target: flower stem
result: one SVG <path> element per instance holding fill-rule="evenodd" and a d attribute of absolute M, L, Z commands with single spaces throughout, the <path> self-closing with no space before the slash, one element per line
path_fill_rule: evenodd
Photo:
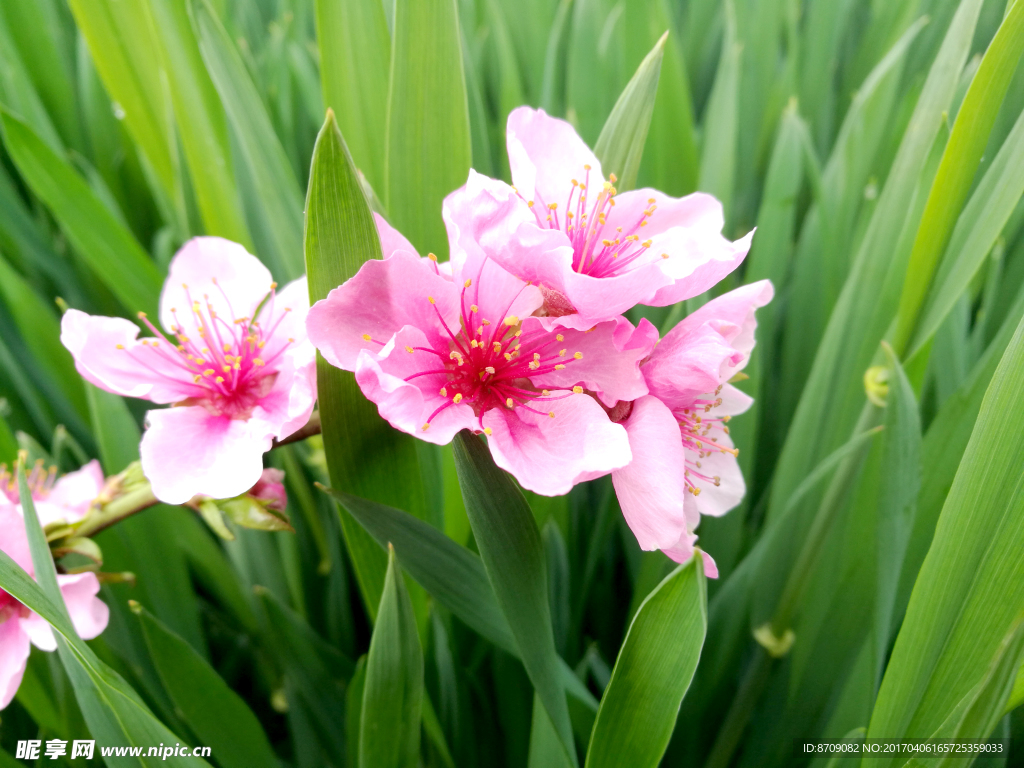
<path fill-rule="evenodd" d="M 75 531 L 75 536 L 83 538 L 92 536 L 126 518 L 158 503 L 148 482 L 112 500 L 99 509 L 89 514 Z"/>

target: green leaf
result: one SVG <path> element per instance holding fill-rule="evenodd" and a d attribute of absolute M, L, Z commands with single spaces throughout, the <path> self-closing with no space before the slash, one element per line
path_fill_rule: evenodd
<path fill-rule="evenodd" d="M 901 354 L 910 341 L 940 258 L 952 232 L 962 206 L 968 195 L 992 129 L 1024 48 L 1024 4 L 1014 3 L 1008 10 L 1005 18 L 984 56 L 961 105 L 927 202 L 908 265 L 893 338 L 893 347 Z"/>
<path fill-rule="evenodd" d="M 446 231 L 441 217 L 441 203 L 447 194 L 465 183 L 472 162 L 468 107 L 458 18 L 455 0 L 396 0 L 388 108 L 386 177 L 386 204 L 393 223 L 421 253 L 434 252 L 443 261 L 448 252 Z"/>
<path fill-rule="evenodd" d="M 385 191 L 385 147 L 388 101 L 388 86 L 391 57 L 391 41 L 383 4 L 377 0 L 316 0 L 316 21 L 324 105 L 334 111 L 355 163 L 378 193 Z"/>
<path fill-rule="evenodd" d="M 292 280 L 302 275 L 302 195 L 291 165 L 272 124 L 262 99 L 228 33 L 210 6 L 209 0 L 191 0 L 191 11 L 203 60 L 219 95 L 238 146 L 239 156 L 253 182 L 252 193 L 259 207 L 259 228 L 265 235 L 265 244 L 256 235 L 257 221 L 251 221 L 258 252 L 281 280 Z"/>
<path fill-rule="evenodd" d="M 330 489 L 325 489 L 364 527 L 383 550 L 391 543 L 404 564 L 404 569 L 441 604 L 477 633 L 509 653 L 519 657 L 519 649 L 506 619 L 498 605 L 479 555 L 460 545 L 427 523 L 400 510 Z M 593 712 L 597 711 L 597 702 L 564 661 L 560 661 L 560 675 L 569 694 Z"/>
<path fill-rule="evenodd" d="M 527 768 L 568 768 L 569 764 L 557 733 L 554 729 L 538 695 L 534 693 L 533 700 Z"/>
<path fill-rule="evenodd" d="M 922 446 L 920 417 L 913 389 L 891 347 L 884 344 L 890 372 L 881 458 L 883 470 L 881 474 L 876 512 L 877 591 L 875 617 L 875 657 L 881 666 L 888 651 L 900 572 L 913 526 L 922 473 L 921 456 Z"/>
<path fill-rule="evenodd" d="M 424 662 L 412 606 L 394 551 L 390 549 L 385 584 L 367 659 L 359 737 L 359 768 L 414 768 L 418 765 L 421 723 L 424 693 Z"/>
<path fill-rule="evenodd" d="M 168 81 L 171 99 L 177 119 L 176 124 L 206 234 L 219 236 L 241 243 L 249 250 L 253 248 L 232 169 L 231 153 L 225 112 L 202 58 L 189 15 L 187 3 L 176 0 L 149 0 L 156 40 L 159 44 L 163 69 Z"/>
<path fill-rule="evenodd" d="M 1024 117 L 1020 117 L 968 202 L 951 236 L 949 247 L 937 274 L 910 347 L 912 357 L 922 351 L 981 268 L 1024 193 Z"/>
<path fill-rule="evenodd" d="M 657 768 L 672 735 L 680 705 L 696 669 L 707 629 L 707 597 L 702 554 L 672 571 L 644 601 L 630 625 L 602 700 L 587 753 L 586 768 L 629 765 L 638 768 Z"/>
<path fill-rule="evenodd" d="M 132 607 L 139 618 L 152 661 L 177 711 L 204 746 L 209 746 L 223 768 L 254 768 L 261 766 L 276 768 L 278 761 L 259 722 L 242 698 L 232 691 L 216 671 L 183 640 L 138 604 Z"/>
<path fill-rule="evenodd" d="M 1019 469 L 1024 463 L 1024 322 L 1019 324 L 988 389 L 970 441 L 942 511 L 930 550 L 922 567 L 880 689 L 868 734 L 895 737 L 935 733 L 962 701 L 983 680 L 1004 638 L 1018 625 L 1024 608 L 1024 573 L 1019 553 L 1024 541 L 1024 529 L 1018 524 L 1024 515 L 1024 482 Z M 1006 672 L 1011 682 L 1017 667 Z M 970 737 L 983 737 L 988 734 L 975 731 Z"/>
<path fill-rule="evenodd" d="M 595 154 L 601 162 L 602 171 L 609 179 L 613 173 L 618 177 L 616 187 L 624 191 L 632 189 L 635 185 L 653 113 L 665 48 L 669 33 L 666 31 L 643 60 L 619 97 L 602 130 L 594 149 Z"/>
<path fill-rule="evenodd" d="M 91 735 L 100 743 L 147 747 L 162 743 L 184 742 L 155 718 L 135 691 L 113 670 L 99 659 L 90 647 L 79 638 L 72 624 L 62 597 L 48 546 L 23 474 L 19 473 L 20 496 L 36 579 L 35 581 L 4 552 L 0 550 L 0 587 L 48 622 L 56 631 L 59 657 L 73 684 L 77 698 Z M 200 758 L 170 757 L 165 764 L 184 766 L 209 766 Z M 164 759 L 142 756 L 129 763 L 144 766 L 165 765 Z"/>
<path fill-rule="evenodd" d="M 93 431 L 99 449 L 101 462 L 107 475 L 113 475 L 122 471 L 131 463 L 139 458 L 140 429 L 123 398 L 86 383 L 86 395 L 88 400 Z"/>
<path fill-rule="evenodd" d="M 51 304 L 44 302 L 21 276 L 0 255 L 0 293 L 15 321 L 27 347 L 41 370 L 45 372 L 83 420 L 88 419 L 88 408 L 81 380 L 76 373 L 73 359 L 60 342 L 60 327 Z"/>
<path fill-rule="evenodd" d="M 378 414 L 375 406 L 364 398 L 351 373 L 336 369 L 318 356 L 317 368 L 318 394 L 327 463 L 332 485 L 340 490 L 419 513 L 419 517 L 426 517 L 427 501 L 421 482 L 415 439 L 391 428 Z M 352 277 L 366 260 L 382 256 L 375 224 L 333 113 L 329 112 L 314 149 L 306 209 L 305 250 L 311 303 L 325 298 L 330 291 Z M 387 560 L 372 538 L 343 511 L 342 524 L 363 597 L 372 617 L 380 601 Z"/>
<path fill-rule="evenodd" d="M 6 147 L 23 177 L 32 189 L 50 208 L 78 253 L 129 311 L 143 310 L 155 316 L 158 297 L 163 281 L 159 270 L 131 234 L 119 223 L 76 172 L 35 134 L 27 124 L 8 112 L 0 113 Z"/>
<path fill-rule="evenodd" d="M 670 33 L 665 44 L 654 107 L 640 170 L 640 186 L 653 186 L 667 195 L 680 196 L 696 190 L 699 164 L 689 80 L 673 7 L 667 0 L 628 0 L 623 12 L 623 79 L 645 56 L 655 42 L 669 29 Z"/>
<path fill-rule="evenodd" d="M 496 466 L 487 447 L 480 439 L 463 430 L 455 437 L 454 450 L 460 485 L 481 557 L 499 606 L 507 619 L 517 643 L 524 666 L 572 764 L 578 764 L 563 686 L 560 680 L 559 661 L 555 648 L 548 601 L 545 559 L 539 531 L 525 498 L 510 477 Z"/>
<path fill-rule="evenodd" d="M 175 210 L 179 226 L 184 227 L 184 203 L 167 92 L 164 84 L 160 49 L 148 3 L 125 3 L 112 0 L 69 0 L 78 26 L 85 38 L 97 70 L 112 100 L 122 108 L 127 129 L 159 181 L 162 192 Z"/>
<path fill-rule="evenodd" d="M 725 0 L 726 33 L 722 45 L 721 58 L 704 119 L 704 136 L 699 175 L 698 189 L 712 194 L 722 202 L 728 222 L 732 214 L 732 203 L 736 180 L 737 137 L 739 125 L 739 94 L 741 53 L 742 47 L 736 40 L 735 10 L 733 0 Z"/>

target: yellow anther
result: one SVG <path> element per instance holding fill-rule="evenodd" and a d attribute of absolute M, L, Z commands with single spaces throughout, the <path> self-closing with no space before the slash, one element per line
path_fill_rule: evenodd
<path fill-rule="evenodd" d="M 368 342 L 372 340 L 370 335 L 368 334 L 363 334 L 362 336 L 363 340 L 367 341 Z"/>
<path fill-rule="evenodd" d="M 461 402 L 464 396 L 460 393 L 458 393 L 453 397 L 453 401 L 456 405 L 457 404 Z"/>
<path fill-rule="evenodd" d="M 432 296 L 428 296 L 428 300 L 431 304 L 435 304 L 435 301 L 433 297 Z"/>
<path fill-rule="evenodd" d="M 123 344 L 118 344 L 117 343 L 116 348 L 120 350 L 124 350 L 125 348 Z"/>
<path fill-rule="evenodd" d="M 513 315 L 505 318 L 503 322 L 507 326 L 511 327 L 517 325 L 519 322 L 519 318 Z"/>
<path fill-rule="evenodd" d="M 230 371 L 231 369 L 229 365 L 225 365 L 221 367 L 222 372 L 226 373 Z"/>
<path fill-rule="evenodd" d="M 543 390 L 542 391 L 542 395 L 546 397 L 550 395 L 550 391 L 545 389 Z"/>
<path fill-rule="evenodd" d="M 139 311 L 137 315 L 139 319 L 143 319 L 147 316 L 145 312 Z"/>
<path fill-rule="evenodd" d="M 582 352 L 578 351 L 574 353 L 574 357 L 577 361 L 578 360 L 582 359 L 583 355 Z"/>
<path fill-rule="evenodd" d="M 555 414 L 554 411 L 549 411 L 549 413 L 548 414 L 551 419 L 555 418 Z"/>
<path fill-rule="evenodd" d="M 434 262 L 437 262 L 438 260 L 435 254 L 433 253 L 428 253 L 428 259 Z"/>
<path fill-rule="evenodd" d="M 445 397 L 447 396 L 447 392 L 446 387 L 442 387 L 439 391 L 440 396 Z"/>
<path fill-rule="evenodd" d="M 557 364 L 554 366 L 555 370 L 563 370 L 566 366 L 563 364 Z"/>
<path fill-rule="evenodd" d="M 257 366 L 261 366 L 265 365 L 264 361 L 260 358 L 254 358 L 252 362 L 253 362 L 253 364 Z"/>
<path fill-rule="evenodd" d="M 583 393 L 583 389 L 581 386 L 577 385 L 572 388 L 573 393 L 577 394 L 581 394 Z"/>
<path fill-rule="evenodd" d="M 559 342 L 564 341 L 564 335 L 560 334 L 557 334 L 556 336 L 556 340 L 559 341 Z"/>
<path fill-rule="evenodd" d="M 506 399 L 506 406 L 511 409 L 514 407 L 514 403 L 512 399 L 510 397 Z"/>
<path fill-rule="evenodd" d="M 411 354 L 412 352 L 413 354 L 414 350 L 411 346 L 406 345 L 405 348 L 406 351 Z"/>
<path fill-rule="evenodd" d="M 587 171 L 591 170 L 591 166 L 588 164 L 586 164 L 583 166 L 586 171 Z"/>
<path fill-rule="evenodd" d="M 652 240 L 648 239 L 643 242 L 642 245 L 644 248 L 648 248 L 652 245 Z"/>
<path fill-rule="evenodd" d="M 571 182 L 573 187 L 574 187 L 578 186 L 578 182 L 576 179 L 572 179 Z"/>
<path fill-rule="evenodd" d="M 567 351 L 567 349 L 561 349 L 558 353 L 558 354 L 560 357 L 564 357 Z"/>
<path fill-rule="evenodd" d="M 663 259 L 667 259 L 669 258 L 669 254 L 665 253 L 661 254 L 661 256 Z"/>
<path fill-rule="evenodd" d="M 194 383 L 199 383 L 201 379 L 201 376 L 197 375 L 196 374 L 193 378 Z"/>
<path fill-rule="evenodd" d="M 464 281 L 464 287 L 468 288 L 469 287 L 471 286 L 472 282 L 471 278 Z"/>
<path fill-rule="evenodd" d="M 479 309 L 477 305 L 473 304 L 470 308 L 472 313 L 477 313 Z"/>
<path fill-rule="evenodd" d="M 558 204 L 556 203 L 551 203 L 548 205 L 548 209 L 553 211 L 557 210 Z"/>
<path fill-rule="evenodd" d="M 492 375 L 495 374 L 495 370 L 492 366 L 488 366 L 484 368 L 485 372 Z"/>
<path fill-rule="evenodd" d="M 529 208 L 533 208 L 534 204 L 534 201 L 532 200 L 527 203 Z"/>
<path fill-rule="evenodd" d="M 484 429 L 484 433 L 489 436 L 492 434 L 493 430 L 489 427 L 485 427 Z"/>
<path fill-rule="evenodd" d="M 224 382 L 224 378 L 220 376 L 218 376 L 215 378 L 215 382 L 218 383 L 222 383 Z"/>
<path fill-rule="evenodd" d="M 425 423 L 424 423 L 421 429 L 422 429 L 423 432 L 429 431 L 428 430 L 430 426 L 429 422 Z"/>
<path fill-rule="evenodd" d="M 205 369 L 203 372 L 203 376 L 209 376 L 215 373 L 215 369 Z"/>

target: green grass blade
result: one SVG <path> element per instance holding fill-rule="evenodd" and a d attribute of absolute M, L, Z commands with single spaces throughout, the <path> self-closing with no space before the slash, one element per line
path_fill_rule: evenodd
<path fill-rule="evenodd" d="M 652 118 L 668 33 L 666 30 L 643 60 L 619 97 L 602 130 L 594 149 L 595 154 L 601 162 L 602 171 L 610 176 L 614 173 L 618 178 L 615 186 L 624 191 L 634 188 Z"/>
<path fill-rule="evenodd" d="M 49 206 L 78 253 L 129 311 L 142 310 L 156 317 L 157 298 L 163 283 L 159 270 L 131 234 L 122 226 L 71 167 L 38 137 L 26 123 L 5 111 L 0 114 L 4 130 L 5 144 L 24 179 L 41 200 Z"/>
<path fill-rule="evenodd" d="M 1024 323 L 1020 324 L 1003 357 L 985 396 L 972 436 L 938 521 L 933 541 L 918 578 L 878 696 L 868 736 L 932 736 L 983 679 L 1003 640 L 1018 624 L 1024 608 L 1024 584 L 1019 553 L 1024 543 L 1024 483 L 1019 469 L 1024 465 Z M 983 737 L 988 734 L 977 732 L 961 736 Z M 1012 684 L 1015 668 L 1007 673 Z"/>
<path fill-rule="evenodd" d="M 382 194 L 386 188 L 385 177 L 385 141 L 386 137 L 389 73 L 391 58 L 391 40 L 383 4 L 378 0 L 316 0 L 316 22 L 324 105 L 334 110 L 355 164 L 364 174 L 374 189 Z"/>
<path fill-rule="evenodd" d="M 386 203 L 393 225 L 400 230 L 421 253 L 434 252 L 443 261 L 448 252 L 446 231 L 441 217 L 441 204 L 444 197 L 466 181 L 472 158 L 467 97 L 458 17 L 455 0 L 397 0 L 395 7 L 395 26 L 390 75 L 387 130 Z"/>
<path fill-rule="evenodd" d="M 908 265 L 893 338 L 893 348 L 902 354 L 910 341 L 934 274 L 981 161 L 992 129 L 1024 48 L 1024 4 L 1014 3 L 1010 8 L 975 75 L 961 105 L 926 205 Z"/>
<path fill-rule="evenodd" d="M 495 465 L 486 445 L 478 438 L 463 430 L 456 438 L 454 452 L 466 508 L 489 580 L 518 645 L 523 663 L 572 764 L 578 764 L 553 636 L 548 600 L 545 561 L 541 538 L 531 511 L 522 494 L 508 475 Z"/>
<path fill-rule="evenodd" d="M 318 391 L 326 457 L 332 485 L 340 490 L 426 515 L 427 501 L 421 482 L 415 439 L 396 431 L 380 418 L 374 405 L 364 398 L 351 373 L 339 370 L 318 359 Z M 306 212 L 305 247 L 311 303 L 326 297 L 329 292 L 354 275 L 365 260 L 382 257 L 377 231 L 356 172 L 333 115 L 330 111 L 314 150 Z M 344 512 L 341 520 L 364 600 L 372 616 L 381 599 L 387 561 L 373 539 Z M 404 478 L 402 483 L 393 481 L 396 476 Z"/>
<path fill-rule="evenodd" d="M 947 252 L 933 284 L 933 290 L 922 310 L 916 333 L 910 346 L 911 356 L 918 354 L 930 340 L 981 268 L 1019 202 L 1024 191 L 1024 117 L 1021 117 L 990 165 L 960 217 L 953 232 Z"/>
<path fill-rule="evenodd" d="M 698 189 L 712 194 L 722 202 L 728 222 L 732 214 L 732 204 L 736 181 L 737 143 L 739 124 L 739 97 L 742 48 L 736 39 L 736 20 L 733 0 L 726 0 L 724 5 L 725 21 L 725 33 L 719 66 L 706 110 L 703 128 L 703 144 L 698 185 Z"/>
<path fill-rule="evenodd" d="M 192 0 L 191 11 L 203 60 L 219 95 L 238 146 L 240 159 L 253 183 L 252 193 L 259 206 L 261 227 L 266 233 L 265 244 L 256 238 L 257 253 L 271 268 L 280 281 L 293 280 L 303 273 L 302 246 L 302 220 L 303 202 L 300 188 L 291 165 L 272 124 L 263 101 L 230 36 L 206 0 Z"/>
<path fill-rule="evenodd" d="M 204 746 L 209 746 L 217 756 L 218 763 L 226 768 L 276 768 L 278 761 L 260 723 L 243 699 L 229 687 L 216 671 L 183 640 L 142 607 L 137 605 L 132 608 L 138 616 L 150 655 L 163 684 L 180 715 Z"/>
<path fill-rule="evenodd" d="M 413 609 L 393 548 L 389 550 L 387 575 L 367 658 L 359 736 L 359 768 L 414 768 L 418 765 L 422 713 L 424 702 L 424 662 Z"/>
<path fill-rule="evenodd" d="M 588 750 L 586 767 L 595 768 L 628 765 L 638 768 L 657 768 L 672 736 L 681 701 L 688 688 L 700 657 L 707 627 L 707 598 L 702 556 L 676 569 L 645 599 L 630 626 L 601 703 Z"/>
<path fill-rule="evenodd" d="M 232 170 L 231 153 L 225 111 L 202 58 L 188 12 L 188 4 L 174 0 L 149 0 L 155 30 L 177 120 L 176 124 L 206 234 L 220 236 L 240 243 L 252 251 L 252 244 Z"/>
<path fill-rule="evenodd" d="M 123 110 L 125 124 L 136 145 L 148 162 L 167 200 L 171 201 L 182 229 L 185 217 L 181 182 L 167 93 L 161 71 L 160 49 L 148 3 L 124 3 L 111 0 L 71 0 L 69 4 L 79 28 L 87 41 L 96 68 L 111 98 Z"/>

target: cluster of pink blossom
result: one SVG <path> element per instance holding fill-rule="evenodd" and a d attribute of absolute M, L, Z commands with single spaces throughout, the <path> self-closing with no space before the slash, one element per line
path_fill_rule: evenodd
<path fill-rule="evenodd" d="M 442 212 L 449 236 L 450 263 L 440 265 L 432 255 L 422 259 L 403 236 L 377 217 L 384 260 L 366 262 L 357 274 L 308 311 L 309 338 L 331 364 L 353 372 L 361 389 L 395 428 L 442 445 L 463 428 L 486 434 L 494 460 L 528 489 L 547 496 L 566 493 L 574 484 L 610 473 L 625 517 L 643 550 L 660 549 L 680 563 L 692 556 L 700 515 L 720 515 L 737 505 L 746 491 L 726 422 L 750 406 L 751 399 L 727 382 L 745 365 L 754 344 L 754 310 L 772 300 L 773 288 L 767 281 L 742 287 L 712 300 L 678 324 L 663 340 L 646 319 L 635 327 L 621 314 L 638 304 L 664 307 L 704 293 L 738 266 L 748 251 L 752 234 L 733 244 L 722 236 L 723 209 L 712 196 L 697 193 L 677 200 L 648 188 L 618 194 L 614 175 L 605 180 L 598 160 L 568 123 L 524 106 L 508 117 L 507 144 L 514 187 L 472 172 L 466 185 L 446 198 Z M 709 557 L 706 568 L 713 577 L 717 569 Z"/>
<path fill-rule="evenodd" d="M 547 496 L 567 493 L 576 483 L 611 474 L 623 514 L 643 550 L 660 549 L 679 563 L 691 558 L 701 515 L 722 515 L 739 503 L 746 489 L 726 423 L 752 401 L 728 382 L 746 363 L 754 344 L 755 310 L 772 299 L 773 288 L 767 281 L 741 287 L 708 302 L 661 338 L 651 322 L 632 323 L 622 314 L 637 305 L 667 306 L 707 292 L 740 264 L 749 249 L 751 235 L 732 243 L 722 236 L 723 215 L 720 203 L 705 193 L 676 199 L 647 188 L 618 194 L 614 175 L 604 178 L 600 163 L 568 123 L 524 106 L 508 117 L 507 144 L 514 187 L 475 173 L 445 200 L 442 212 L 449 236 L 450 262 L 423 256 L 379 215 L 376 222 L 385 259 L 367 261 L 355 276 L 310 309 L 305 278 L 278 290 L 269 271 L 240 245 L 214 237 L 195 237 L 174 257 L 160 301 L 160 329 L 140 313 L 154 337 L 138 338 L 140 328 L 130 321 L 69 310 L 62 320 L 62 338 L 84 379 L 109 392 L 176 407 L 150 410 L 140 450 L 142 468 L 157 499 L 178 505 L 199 496 L 225 499 L 241 495 L 262 481 L 264 452 L 308 423 L 316 400 L 315 349 L 338 368 L 352 371 L 361 389 L 393 427 L 435 444 L 446 444 L 462 429 L 485 434 L 494 460 L 528 489 Z M 52 649 L 53 634 L 44 621 L 0 590 L 0 709 L 10 701 L 24 671 L 29 642 Z M 42 523 L 80 520 L 103 487 L 103 476 L 95 462 L 53 484 L 52 477 L 34 483 Z M 72 619 L 85 638 L 97 635 L 107 622 L 94 573 L 59 576 Z M 0 540 L 6 553 L 31 573 L 23 519 L 16 499 L 0 493 Z M 273 497 L 284 503 L 280 478 L 274 477 Z M 717 576 L 714 560 L 706 559 L 707 574 Z"/>

